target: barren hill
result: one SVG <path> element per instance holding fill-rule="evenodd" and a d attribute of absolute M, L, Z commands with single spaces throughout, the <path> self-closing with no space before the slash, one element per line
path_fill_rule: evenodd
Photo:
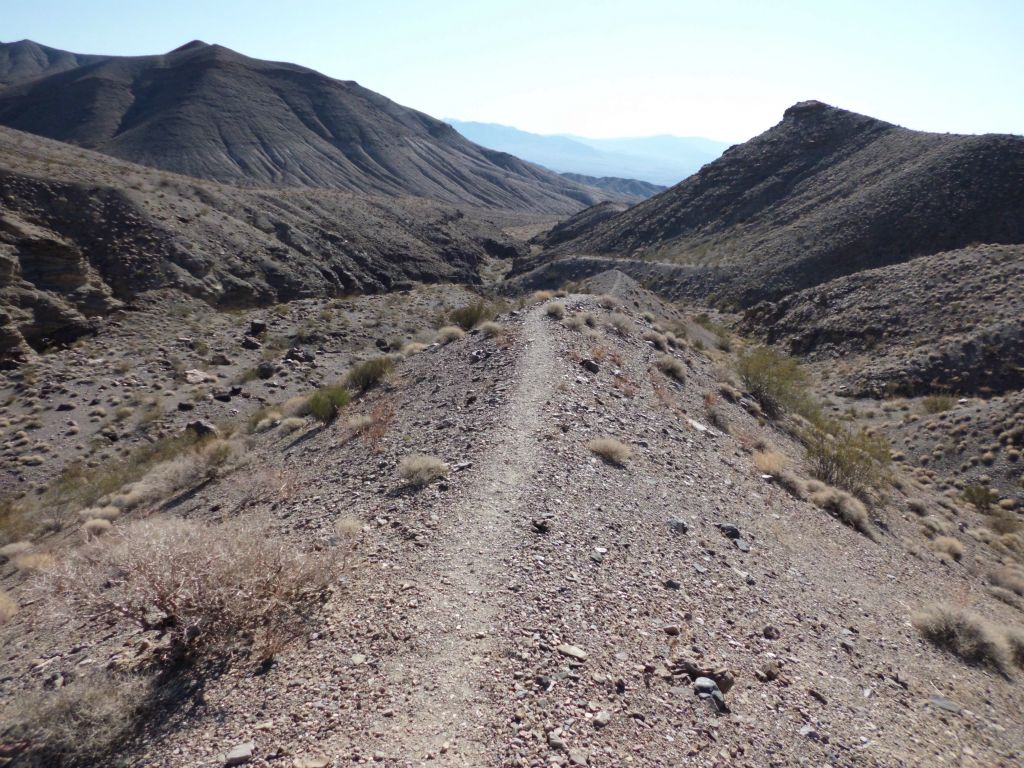
<path fill-rule="evenodd" d="M 808 480 L 814 468 L 788 426 L 765 419 L 754 397 L 733 376 L 729 354 L 665 336 L 666 327 L 607 297 L 533 301 L 475 332 L 411 351 L 336 414 L 318 421 L 293 398 L 280 405 L 271 379 L 242 385 L 268 405 L 248 430 L 224 407 L 218 435 L 198 444 L 161 444 L 163 463 L 99 462 L 78 482 L 66 477 L 59 506 L 46 495 L 26 538 L 1 551 L 5 625 L 0 626 L 0 744 L 22 766 L 102 764 L 114 748 L 119 759 L 160 767 L 289 764 L 309 768 L 349 764 L 471 766 L 843 765 L 847 766 L 1016 765 L 1023 756 L 1021 603 L 1008 588 L 992 593 L 983 580 L 1016 539 L 974 538 L 987 518 L 904 478 L 862 503 Z M 113 469 L 142 473 L 131 485 L 94 497 Z M 57 406 L 36 384 L 22 380 L 17 403 Z M 144 365 L 97 393 L 104 404 L 132 379 L 146 392 Z M 171 583 L 153 563 L 193 564 L 185 585 Z M 302 371 L 324 383 L 344 373 L 327 364 Z M 960 640 L 940 635 L 944 626 L 979 631 Z M 167 412 L 141 428 L 181 418 Z M 80 351 L 56 352 L 54 365 Z"/>
<path fill-rule="evenodd" d="M 30 40 L 23 40 L 11 43 L 0 43 L 0 87 L 30 80 L 47 75 L 65 71 L 100 61 L 107 57 L 100 56 L 77 54 L 41 45 Z"/>
<path fill-rule="evenodd" d="M 73 340 L 94 328 L 95 320 L 151 289 L 173 288 L 221 307 L 257 305 L 302 298 L 405 288 L 413 281 L 479 282 L 478 267 L 486 257 L 514 255 L 520 247 L 483 213 L 416 198 L 371 197 L 335 191 L 242 189 L 166 173 L 6 128 L 0 130 L 0 264 L 0 359 L 7 363 L 28 353 L 26 344 L 39 349 Z"/>
<path fill-rule="evenodd" d="M 0 49 L 11 63 L 6 76 L 23 80 L 0 90 L 0 124 L 95 150 L 130 161 L 199 178 L 234 184 L 321 187 L 374 195 L 417 195 L 452 203 L 552 213 L 569 213 L 609 197 L 605 193 L 583 186 L 507 154 L 483 148 L 468 141 L 447 124 L 393 102 L 350 81 L 339 81 L 298 65 L 255 60 L 225 48 L 196 41 L 164 55 L 133 57 L 85 57 L 48 50 L 42 62 L 18 52 L 32 43 L 5 44 Z"/>
<path fill-rule="evenodd" d="M 1024 243 L 1024 137 L 1005 135 L 964 136 L 916 132 L 817 102 L 804 102 L 787 109 L 781 122 L 763 134 L 730 150 L 683 182 L 557 246 L 544 260 L 579 255 L 608 255 L 647 262 L 665 262 L 699 269 L 678 273 L 677 293 L 722 298 L 745 306 L 864 269 L 902 262 L 914 257 L 978 243 Z M 536 260 L 521 265 L 521 271 L 538 265 Z"/>

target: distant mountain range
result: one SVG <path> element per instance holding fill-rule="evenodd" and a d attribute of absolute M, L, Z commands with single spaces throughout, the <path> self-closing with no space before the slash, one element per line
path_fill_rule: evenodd
<path fill-rule="evenodd" d="M 597 177 L 614 177 L 639 180 L 666 186 L 674 185 L 717 158 L 729 147 L 729 143 L 696 137 L 680 137 L 668 135 L 630 138 L 594 139 L 571 135 L 544 135 L 523 131 L 505 125 L 447 119 L 449 123 L 468 139 L 483 146 L 509 153 L 558 172 L 580 174 Z"/>
<path fill-rule="evenodd" d="M 577 183 L 511 155 L 472 143 L 444 122 L 398 104 L 351 81 L 338 80 L 299 65 L 253 59 L 223 47 L 194 41 L 166 54 L 127 57 L 73 54 L 25 40 L 0 45 L 0 124 L 164 170 L 235 185 L 322 187 L 375 195 L 427 197 L 441 202 L 551 214 L 569 214 L 594 203 L 623 197 Z"/>

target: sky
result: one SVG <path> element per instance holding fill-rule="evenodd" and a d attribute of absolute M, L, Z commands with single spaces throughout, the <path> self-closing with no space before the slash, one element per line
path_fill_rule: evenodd
<path fill-rule="evenodd" d="M 44 3 L 0 0 L 0 41 L 25 39 L 74 52 L 126 55 L 163 53 L 194 39 L 221 44 L 253 57 L 299 63 L 340 79 L 354 80 L 400 103 L 438 117 L 499 123 L 539 133 L 570 133 L 594 138 L 670 134 L 740 142 L 773 126 L 791 104 L 812 98 L 919 130 L 964 133 L 1024 133 L 1024 0 L 619 0 L 422 0 L 245 0 L 177 0 L 170 2 L 95 0 L 50 0 Z"/>

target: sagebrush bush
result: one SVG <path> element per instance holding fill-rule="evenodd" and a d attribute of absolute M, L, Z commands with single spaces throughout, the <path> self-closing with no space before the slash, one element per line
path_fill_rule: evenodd
<path fill-rule="evenodd" d="M 657 349 L 662 352 L 668 352 L 669 348 L 668 340 L 666 336 L 656 331 L 648 329 L 643 332 L 642 339 L 652 344 Z"/>
<path fill-rule="evenodd" d="M 802 433 L 801 437 L 806 449 L 809 468 L 813 476 L 829 484 L 843 489 L 865 499 L 870 493 L 880 491 L 888 482 L 888 466 L 891 460 L 889 445 L 883 437 L 871 435 L 863 431 L 850 432 L 840 425 L 833 424 L 825 428 L 811 426 Z"/>
<path fill-rule="evenodd" d="M 1004 566 L 990 573 L 989 578 L 990 582 L 995 585 L 1013 592 L 1019 596 L 1024 597 L 1024 569 L 1016 568 L 1009 566 Z"/>
<path fill-rule="evenodd" d="M 588 442 L 587 447 L 590 451 L 605 461 L 622 467 L 628 460 L 631 454 L 631 450 L 629 446 L 613 438 L 607 437 L 603 437 L 594 439 Z"/>
<path fill-rule="evenodd" d="M 968 611 L 948 606 L 938 605 L 916 614 L 912 618 L 912 624 L 925 639 L 937 646 L 955 655 L 970 664 L 988 666 L 1005 675 L 1010 673 L 1011 665 L 1011 656 L 1004 638 L 997 627 L 981 617 Z"/>
<path fill-rule="evenodd" d="M 39 595 L 54 598 L 57 614 L 148 629 L 159 625 L 169 638 L 168 660 L 221 658 L 240 652 L 253 652 L 267 656 L 300 634 L 320 608 L 341 573 L 343 559 L 336 551 L 303 551 L 250 520 L 210 524 L 164 516 L 130 524 L 95 542 L 73 550 L 37 580 Z"/>
<path fill-rule="evenodd" d="M 350 369 L 346 377 L 346 384 L 359 392 L 364 393 L 380 384 L 394 369 L 394 362 L 390 356 L 379 356 L 360 363 Z"/>
<path fill-rule="evenodd" d="M 817 506 L 829 512 L 841 521 L 874 541 L 878 541 L 878 535 L 871 524 L 867 510 L 862 502 L 850 494 L 836 488 L 828 486 L 819 486 L 808 482 L 804 487 L 806 492 L 810 494 L 811 501 Z"/>
<path fill-rule="evenodd" d="M 753 455 L 753 462 L 758 471 L 764 474 L 778 476 L 785 469 L 787 462 L 786 457 L 782 454 L 776 451 L 756 451 Z"/>
<path fill-rule="evenodd" d="M 291 417 L 281 421 L 278 427 L 279 433 L 286 435 L 290 434 L 302 428 L 307 423 L 305 419 L 295 417 Z"/>
<path fill-rule="evenodd" d="M 682 361 L 669 354 L 659 354 L 656 358 L 655 365 L 659 370 L 668 376 L 680 382 L 684 382 L 686 374 L 686 366 Z"/>
<path fill-rule="evenodd" d="M 122 510 L 129 510 L 147 504 L 162 501 L 177 492 L 216 477 L 244 447 L 240 442 L 212 438 L 193 444 L 192 448 L 173 458 L 155 465 L 138 481 L 125 486 L 110 499 L 110 504 Z"/>
<path fill-rule="evenodd" d="M 86 535 L 92 537 L 97 537 L 107 533 L 112 529 L 112 524 L 109 520 L 103 519 L 95 518 L 87 520 L 83 523 L 82 528 Z"/>
<path fill-rule="evenodd" d="M 615 297 L 609 294 L 604 294 L 599 297 L 598 302 L 600 306 L 608 310 L 612 310 L 620 306 L 619 300 Z"/>
<path fill-rule="evenodd" d="M 614 330 L 620 335 L 627 336 L 633 327 L 633 323 L 626 314 L 619 312 L 612 312 L 609 316 L 609 323 Z"/>
<path fill-rule="evenodd" d="M 740 354 L 736 364 L 736 370 L 747 391 L 758 401 L 769 416 L 776 417 L 787 411 L 795 412 L 813 421 L 816 409 L 810 394 L 810 381 L 806 372 L 793 358 L 766 347 L 757 347 Z"/>
<path fill-rule="evenodd" d="M 465 337 L 465 333 L 459 326 L 444 326 L 437 331 L 437 339 L 442 344 L 447 344 Z"/>
<path fill-rule="evenodd" d="M 554 297 L 554 292 L 547 290 L 538 290 L 533 293 L 532 299 L 536 302 L 542 302 L 547 301 Z"/>
<path fill-rule="evenodd" d="M 545 312 L 548 317 L 553 319 L 560 320 L 564 318 L 565 314 L 565 305 L 561 302 L 549 302 L 545 308 Z"/>
<path fill-rule="evenodd" d="M 960 561 L 963 557 L 964 549 L 963 544 L 958 540 L 950 536 L 938 536 L 932 542 L 932 548 L 938 553 L 947 555 L 956 561 Z"/>
<path fill-rule="evenodd" d="M 415 454 L 403 458 L 400 462 L 398 468 L 398 474 L 409 487 L 422 487 L 447 475 L 449 471 L 448 465 L 442 460 L 436 457 L 423 454 Z"/>
<path fill-rule="evenodd" d="M 309 401 L 310 415 L 324 424 L 331 424 L 337 417 L 341 409 L 350 402 L 351 396 L 347 388 L 340 385 L 329 385 L 316 390 L 310 397 Z M 359 381 L 365 385 L 372 374 L 360 374 Z M 351 380 L 352 371 L 348 374 Z"/>
<path fill-rule="evenodd" d="M 139 722 L 147 710 L 153 691 L 152 679 L 139 675 L 118 675 L 96 671 L 84 675 L 57 689 L 22 694 L 13 703 L 0 733 L 0 740 L 10 743 L 22 743 L 28 745 L 16 758 L 17 765 L 27 768 L 80 768 L 115 764 L 115 755 L 138 730 Z"/>
<path fill-rule="evenodd" d="M 492 321 L 486 321 L 479 324 L 478 327 L 479 331 L 485 336 L 490 337 L 494 337 L 504 335 L 506 328 L 499 323 Z"/>
<path fill-rule="evenodd" d="M 491 320 L 496 316 L 496 310 L 488 301 L 480 300 L 463 307 L 452 310 L 449 314 L 450 322 L 468 332 L 483 322 Z"/>

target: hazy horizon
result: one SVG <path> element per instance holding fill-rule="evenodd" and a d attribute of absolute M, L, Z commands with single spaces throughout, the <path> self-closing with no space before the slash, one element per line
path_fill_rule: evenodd
<path fill-rule="evenodd" d="M 399 103 L 441 118 L 512 126 L 532 133 L 600 138 L 670 135 L 738 143 L 773 126 L 792 103 L 814 99 L 918 130 L 960 133 L 1024 133 L 1024 103 L 1007 96 L 1018 91 L 1018 73 L 1024 70 L 1024 5 L 1002 0 L 979 2 L 834 3 L 827 6 L 805 0 L 768 4 L 744 0 L 724 0 L 711 8 L 706 3 L 638 0 L 624 12 L 618 2 L 480 3 L 458 0 L 429 10 L 406 0 L 351 5 L 314 0 L 286 9 L 264 0 L 210 4 L 184 0 L 172 6 L 97 0 L 89 5 L 60 1 L 42 6 L 7 7 L 0 35 L 7 42 L 25 39 L 79 53 L 134 55 L 165 53 L 193 39 L 220 44 L 256 58 L 294 62 L 337 78 L 357 81 Z"/>

